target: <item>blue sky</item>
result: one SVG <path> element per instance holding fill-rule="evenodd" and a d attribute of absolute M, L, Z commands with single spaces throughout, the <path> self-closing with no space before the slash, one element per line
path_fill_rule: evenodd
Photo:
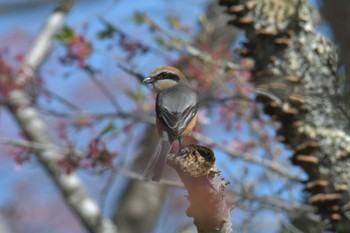
<path fill-rule="evenodd" d="M 129 1 L 97 1 L 78 1 L 66 19 L 66 24 L 78 29 L 88 22 L 90 26 L 87 36 L 94 40 L 96 31 L 102 28 L 98 19 L 103 18 L 117 25 L 122 25 L 126 33 L 134 34 L 135 38 L 139 38 L 138 34 L 143 33 L 147 30 L 136 26 L 131 20 L 131 15 L 133 11 L 145 11 L 154 16 L 160 23 L 166 15 L 165 12 L 170 11 L 175 15 L 180 14 L 186 8 L 191 11 L 191 14 L 186 14 L 185 20 L 192 23 L 196 22 L 196 18 L 202 11 L 202 3 L 206 1 L 196 0 L 192 0 L 184 2 L 155 0 L 157 1 L 138 1 L 131 5 Z M 16 186 L 21 183 L 25 183 L 30 187 L 29 191 L 40 197 L 41 201 L 52 200 L 60 196 L 52 182 L 38 163 L 33 158 L 30 163 L 25 163 L 21 168 L 17 168 L 12 158 L 9 157 L 4 154 L 5 148 L 1 149 L 0 164 L 0 186 L 2 191 L 0 193 L 0 206 L 6 206 L 18 190 Z M 52 3 L 41 6 L 18 11 L 6 12 L 0 15 L 0 29 L 2 32 L 1 39 L 12 43 L 14 37 L 20 35 L 19 42 L 15 48 L 11 47 L 11 53 L 14 54 L 25 52 L 33 38 L 40 29 L 47 16 L 50 14 L 54 5 Z M 46 83 L 49 88 L 62 95 L 70 95 L 74 89 L 78 89 L 82 78 L 84 78 L 83 74 L 76 70 L 72 71 L 75 78 L 61 78 L 65 70 L 56 70 L 52 76 L 46 74 L 51 74 L 57 62 L 57 55 L 62 55 L 63 51 L 56 42 L 53 52 L 43 66 L 40 72 L 47 78 Z M 105 46 L 102 42 L 96 50 L 104 51 L 92 57 L 89 62 L 102 69 L 106 76 L 115 77 L 111 72 L 115 71 L 116 62 L 109 60 L 118 58 L 110 57 L 104 50 Z M 99 195 L 107 176 L 103 175 L 95 176 L 85 172 L 78 172 L 83 180 L 89 193 L 98 200 Z M 18 137 L 19 129 L 9 116 L 6 111 L 0 108 L 0 129 L 6 127 L 7 131 L 0 131 L 0 136 Z M 145 75 L 149 73 L 151 69 L 159 65 L 164 64 L 165 60 L 153 55 L 137 60 L 139 71 L 144 70 Z M 114 110 L 108 103 L 93 103 L 87 100 L 85 104 L 87 108 L 96 112 L 103 111 Z M 111 192 L 110 198 L 107 202 L 115 199 L 114 194 L 120 190 L 123 178 L 119 176 L 119 180 L 115 185 L 115 190 Z M 60 105 L 52 102 L 51 107 L 60 108 Z M 106 208 L 105 212 L 108 216 L 112 210 Z M 55 222 L 60 220 L 52 218 L 51 221 Z M 169 54 L 169 56 L 174 58 L 175 54 Z M 128 106 L 121 106 L 127 109 Z M 36 232 L 41 232 L 38 228 Z M 6 43 L 0 46 L 6 46 Z"/>

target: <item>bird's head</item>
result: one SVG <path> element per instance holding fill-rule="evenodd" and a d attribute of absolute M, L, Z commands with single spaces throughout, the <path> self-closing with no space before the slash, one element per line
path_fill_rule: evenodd
<path fill-rule="evenodd" d="M 178 84 L 182 84 L 187 85 L 189 84 L 186 78 L 182 72 L 176 68 L 169 66 L 160 66 L 153 70 L 147 78 L 143 80 L 143 83 L 148 84 L 152 84 L 156 92 L 159 92 L 174 86 Z"/>

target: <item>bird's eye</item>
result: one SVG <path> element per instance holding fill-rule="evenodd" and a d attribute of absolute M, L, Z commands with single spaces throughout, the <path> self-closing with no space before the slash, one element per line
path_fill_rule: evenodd
<path fill-rule="evenodd" d="M 163 79 L 170 80 L 174 80 L 176 82 L 180 81 L 179 80 L 179 79 L 178 75 L 174 74 L 173 73 L 164 71 L 164 72 L 158 74 L 156 77 L 157 80 L 165 80 Z"/>
<path fill-rule="evenodd" d="M 167 78 L 168 74 L 168 72 L 162 72 L 160 75 L 160 79 L 163 79 Z"/>

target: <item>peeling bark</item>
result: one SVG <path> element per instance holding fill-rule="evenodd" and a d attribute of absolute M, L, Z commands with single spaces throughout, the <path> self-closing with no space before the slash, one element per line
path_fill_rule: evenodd
<path fill-rule="evenodd" d="M 199 233 L 227 233 L 232 232 L 232 224 L 230 216 L 230 212 L 234 205 L 228 202 L 224 193 L 227 183 L 221 178 L 220 173 L 215 166 L 215 158 L 213 152 L 208 148 L 195 145 L 191 145 L 186 147 L 176 154 L 170 154 L 167 161 L 169 165 L 176 169 L 188 192 L 188 199 L 191 204 L 187 211 L 187 215 L 193 219 Z"/>

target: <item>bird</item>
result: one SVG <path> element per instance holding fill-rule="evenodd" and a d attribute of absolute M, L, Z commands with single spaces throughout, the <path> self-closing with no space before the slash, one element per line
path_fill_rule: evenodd
<path fill-rule="evenodd" d="M 168 153 L 170 152 L 173 143 L 177 138 L 181 151 L 181 137 L 185 136 L 190 133 L 196 124 L 197 114 L 199 103 L 199 99 L 196 92 L 191 88 L 189 83 L 184 74 L 177 68 L 170 66 L 160 66 L 153 70 L 148 77 L 143 80 L 143 83 L 148 84 L 152 84 L 154 89 L 157 93 L 155 106 L 156 116 L 156 123 L 159 139 L 154 152 L 142 174 L 142 176 L 148 181 L 152 176 L 152 181 L 159 181 L 161 177 Z"/>

